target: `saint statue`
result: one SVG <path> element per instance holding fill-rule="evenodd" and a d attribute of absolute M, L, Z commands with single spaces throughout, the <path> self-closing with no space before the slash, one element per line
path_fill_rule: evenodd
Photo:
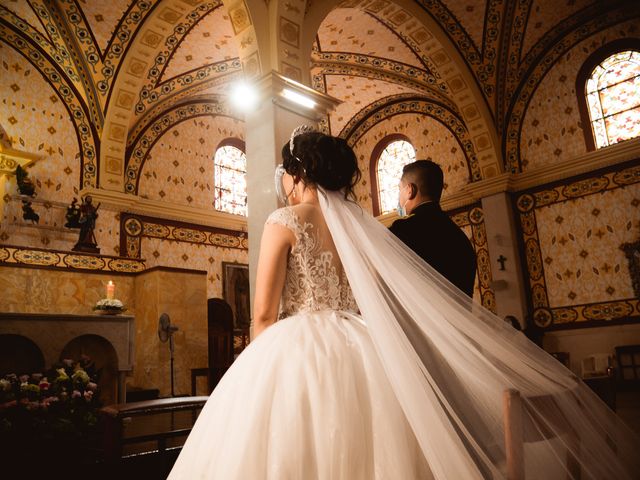
<path fill-rule="evenodd" d="M 94 232 L 96 220 L 98 216 L 99 203 L 97 207 L 92 204 L 92 197 L 88 195 L 83 200 L 79 208 L 80 215 L 78 221 L 78 227 L 80 230 L 78 241 L 72 250 L 91 253 L 100 253 L 100 249 L 97 245 L 96 238 Z"/>

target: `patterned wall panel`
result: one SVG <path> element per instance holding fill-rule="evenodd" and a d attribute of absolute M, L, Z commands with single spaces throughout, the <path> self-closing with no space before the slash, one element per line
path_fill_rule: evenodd
<path fill-rule="evenodd" d="M 223 60 L 229 60 L 238 56 L 238 51 L 231 23 L 224 9 L 217 8 L 206 16 L 194 26 L 182 40 L 171 57 L 161 76 L 160 81 L 177 76 L 188 71 Z"/>
<path fill-rule="evenodd" d="M 371 191 L 375 186 L 370 185 L 370 161 L 373 150 L 379 141 L 392 134 L 402 134 L 408 137 L 416 150 L 416 159 L 423 159 L 430 158 L 442 166 L 445 176 L 445 195 L 455 192 L 462 186 L 469 182 L 469 172 L 466 159 L 462 148 L 451 132 L 441 123 L 431 117 L 409 113 L 394 116 L 379 123 L 372 128 L 355 143 L 354 148 L 362 174 L 362 179 L 356 187 L 356 194 L 361 205 L 372 212 Z"/>
<path fill-rule="evenodd" d="M 582 12 L 567 19 L 549 32 L 527 53 L 516 71 L 505 73 L 504 101 L 509 102 L 509 106 L 505 111 L 503 136 L 505 166 L 508 171 L 521 171 L 521 136 L 525 117 L 528 112 L 531 99 L 548 72 L 553 68 L 557 61 L 570 51 L 577 43 L 587 40 L 591 52 L 600 46 L 592 37 L 602 31 L 610 28 L 611 38 L 623 38 L 628 35 L 637 36 L 637 20 L 640 15 L 640 2 L 622 2 L 618 3 L 596 2 Z M 629 25 L 624 29 L 620 28 L 626 21 Z M 556 96 L 555 90 L 549 92 L 552 96 Z"/>
<path fill-rule="evenodd" d="M 381 24 L 375 17 L 356 8 L 339 8 L 330 12 L 324 20 L 318 32 L 319 44 L 321 51 L 332 52 L 336 51 L 358 53 L 381 57 L 389 57 L 401 62 L 421 68 L 425 68 L 424 64 L 412 50 L 390 29 Z"/>
<path fill-rule="evenodd" d="M 106 50 L 107 46 L 123 15 L 129 8 L 134 0 L 110 0 L 109 2 L 89 1 L 81 2 L 81 8 L 86 21 L 89 26 L 98 46 L 103 53 Z"/>
<path fill-rule="evenodd" d="M 447 212 L 455 223 L 460 227 L 471 241 L 476 255 L 477 267 L 473 299 L 481 303 L 486 308 L 496 313 L 496 301 L 495 294 L 490 286 L 492 280 L 491 263 L 488 250 L 486 230 L 484 220 L 484 214 L 483 210 L 479 204 L 475 204 L 451 212 Z"/>
<path fill-rule="evenodd" d="M 575 90 L 577 74 L 585 61 L 593 52 L 609 41 L 625 36 L 637 36 L 638 20 L 632 20 L 594 35 L 576 45 L 559 59 L 540 84 L 532 98 L 525 116 L 521 136 L 521 165 L 523 170 L 549 165 L 572 158 L 587 151 L 584 137 L 583 128 L 591 129 L 590 125 L 582 125 Z"/>
<path fill-rule="evenodd" d="M 549 8 L 548 2 L 543 0 L 532 0 L 530 8 L 530 12 L 526 23 L 526 27 L 522 49 L 522 55 L 525 55 L 537 41 L 541 39 L 545 33 L 562 23 L 563 20 L 578 12 L 582 9 L 596 2 L 596 0 L 583 0 L 559 2 L 555 2 L 553 8 Z"/>
<path fill-rule="evenodd" d="M 165 266 L 207 271 L 207 285 L 208 297 L 222 297 L 222 262 L 248 263 L 248 240 L 246 234 L 222 229 L 124 213 L 121 219 L 121 249 L 124 256 L 131 258 L 144 258 L 148 267 Z"/>
<path fill-rule="evenodd" d="M 485 21 L 478 21 L 485 18 L 487 7 L 487 0 L 444 0 L 442 3 L 448 8 L 459 22 L 461 26 L 469 35 L 478 50 L 482 51 L 484 32 Z"/>
<path fill-rule="evenodd" d="M 516 204 L 520 224 L 532 311 L 535 323 L 542 328 L 555 329 L 600 325 L 613 321 L 640 320 L 640 302 L 634 293 L 628 260 L 621 246 L 638 240 L 640 232 L 640 165 L 637 161 L 630 165 L 606 173 L 594 174 L 557 185 L 541 187 L 518 194 Z"/>
<path fill-rule="evenodd" d="M 51 199 L 55 196 L 71 198 L 78 190 L 80 174 L 79 147 L 73 124 L 63 103 L 40 73 L 23 57 L 10 47 L 0 43 L 0 122 L 7 136 L 6 140 L 16 149 L 38 154 L 45 157 L 30 168 L 30 174 L 36 182 L 36 190 L 41 198 Z"/>
<path fill-rule="evenodd" d="M 143 169 L 137 194 L 146 198 L 165 201 L 176 204 L 183 204 L 208 210 L 213 209 L 214 193 L 214 170 L 213 157 L 220 142 L 228 138 L 244 139 L 244 124 L 240 121 L 224 117 L 213 117 L 203 116 L 182 121 L 164 133 L 150 151 Z"/>
<path fill-rule="evenodd" d="M 0 246 L 0 265 L 42 267 L 70 270 L 127 273 L 142 272 L 145 268 L 145 260 L 99 255 L 94 255 L 83 253 L 24 247 Z"/>
<path fill-rule="evenodd" d="M 328 117 L 332 135 L 339 135 L 346 124 L 361 110 L 384 96 L 406 93 L 416 93 L 412 88 L 380 80 L 343 75 L 325 75 L 326 93 L 344 102 L 334 109 Z"/>

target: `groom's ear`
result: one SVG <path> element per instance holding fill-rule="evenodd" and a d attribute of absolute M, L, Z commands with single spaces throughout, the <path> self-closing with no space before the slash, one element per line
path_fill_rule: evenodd
<path fill-rule="evenodd" d="M 417 185 L 413 183 L 409 183 L 410 190 L 410 194 L 409 198 L 412 200 L 416 197 L 418 192 Z"/>

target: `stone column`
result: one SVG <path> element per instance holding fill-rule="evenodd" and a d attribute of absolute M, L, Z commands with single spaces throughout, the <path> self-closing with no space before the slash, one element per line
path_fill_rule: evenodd
<path fill-rule="evenodd" d="M 282 162 L 281 155 L 282 146 L 287 142 L 293 129 L 301 124 L 317 125 L 321 118 L 338 104 L 337 100 L 298 83 L 287 79 L 276 72 L 272 71 L 261 78 L 256 85 L 259 91 L 259 102 L 257 107 L 246 115 L 246 132 L 245 136 L 247 163 L 247 186 L 250 284 L 251 292 L 251 306 L 252 312 L 259 249 L 264 223 L 270 213 L 279 207 L 276 195 L 274 180 L 275 167 Z M 305 107 L 283 96 L 285 88 L 316 103 L 314 107 Z"/>
<path fill-rule="evenodd" d="M 492 286 L 496 296 L 497 314 L 501 317 L 512 315 L 516 317 L 524 329 L 526 321 L 527 304 L 526 300 L 522 267 L 518 245 L 518 237 L 509 194 L 502 192 L 483 197 L 481 202 L 484 213 L 488 249 L 491 262 Z M 505 265 L 502 271 L 501 264 Z"/>

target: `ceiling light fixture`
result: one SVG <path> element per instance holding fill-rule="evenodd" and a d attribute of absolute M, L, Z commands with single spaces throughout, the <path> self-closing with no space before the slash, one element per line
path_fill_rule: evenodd
<path fill-rule="evenodd" d="M 240 110 L 246 112 L 255 108 L 258 100 L 258 96 L 255 87 L 244 82 L 234 85 L 231 89 L 230 96 L 230 100 L 233 105 Z"/>
<path fill-rule="evenodd" d="M 291 101 L 307 108 L 312 109 L 316 106 L 316 102 L 309 98 L 301 94 L 287 88 L 282 90 L 282 96 Z"/>

